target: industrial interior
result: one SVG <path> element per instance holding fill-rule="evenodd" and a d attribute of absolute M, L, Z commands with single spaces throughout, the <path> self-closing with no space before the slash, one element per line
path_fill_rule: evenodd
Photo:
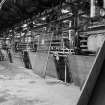
<path fill-rule="evenodd" d="M 0 0 L 0 105 L 105 105 L 104 99 L 105 99 L 104 91 L 105 73 L 104 71 L 105 51 L 104 52 L 105 44 L 105 0 Z"/>

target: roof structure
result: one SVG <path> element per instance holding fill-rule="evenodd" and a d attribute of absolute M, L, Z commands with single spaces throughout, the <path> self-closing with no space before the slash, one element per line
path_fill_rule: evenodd
<path fill-rule="evenodd" d="M 37 15 L 38 13 L 42 12 L 46 9 L 48 9 L 57 5 L 63 1 L 61 0 L 0 0 L 1 5 L 0 6 L 1 7 L 0 10 L 0 30 L 4 29 L 5 28 L 10 27 L 15 24 L 25 19 L 32 17 L 33 15 Z"/>

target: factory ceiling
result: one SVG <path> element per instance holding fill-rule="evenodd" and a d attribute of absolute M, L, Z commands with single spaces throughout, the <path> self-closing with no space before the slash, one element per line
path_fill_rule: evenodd
<path fill-rule="evenodd" d="M 0 0 L 0 2 L 4 2 L 3 1 L 5 2 L 0 4 L 2 4 L 2 7 L 0 9 L 0 30 L 4 29 L 5 28 L 10 27 L 15 24 L 25 19 L 32 17 L 33 15 L 37 15 L 39 12 L 43 12 L 46 9 L 48 9 L 52 7 L 57 5 L 63 1 L 61 0 Z"/>
<path fill-rule="evenodd" d="M 0 31 L 2 31 L 6 29 L 7 28 L 9 28 L 18 23 L 25 20 L 26 19 L 30 18 L 38 14 L 39 13 L 40 13 L 47 9 L 47 10 L 58 5 L 64 3 L 62 2 L 67 2 L 69 3 L 74 2 L 74 4 L 81 4 L 80 7 L 83 7 L 84 11 L 86 8 L 89 10 L 89 8 L 86 7 L 89 5 L 85 5 L 83 5 L 83 2 L 85 2 L 85 4 L 88 4 L 86 3 L 90 4 L 89 3 L 89 0 L 84 0 L 86 1 L 82 0 L 0 0 L 0 4 L 1 2 L 0 7 Z"/>

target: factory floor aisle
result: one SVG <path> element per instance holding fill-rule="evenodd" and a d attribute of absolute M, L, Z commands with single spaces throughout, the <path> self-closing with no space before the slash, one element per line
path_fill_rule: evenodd
<path fill-rule="evenodd" d="M 76 101 L 77 102 L 80 95 L 80 91 L 78 87 L 74 86 L 73 84 L 71 85 L 66 85 L 62 82 L 58 80 L 51 78 L 42 79 L 42 78 L 34 74 L 31 70 L 23 68 L 24 67 L 19 67 L 13 64 L 9 64 L 8 62 L 0 62 L 0 105 L 76 105 Z"/>

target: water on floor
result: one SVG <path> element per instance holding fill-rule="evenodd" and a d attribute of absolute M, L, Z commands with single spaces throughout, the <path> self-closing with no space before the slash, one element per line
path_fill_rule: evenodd
<path fill-rule="evenodd" d="M 44 79 L 33 73 L 32 70 L 17 66 L 13 64 L 9 64 L 8 62 L 0 62 L 0 105 L 76 105 L 77 102 L 80 95 L 80 91 L 79 87 L 78 87 L 73 84 L 66 84 L 63 82 L 59 80 L 53 78 L 47 77 Z"/>

